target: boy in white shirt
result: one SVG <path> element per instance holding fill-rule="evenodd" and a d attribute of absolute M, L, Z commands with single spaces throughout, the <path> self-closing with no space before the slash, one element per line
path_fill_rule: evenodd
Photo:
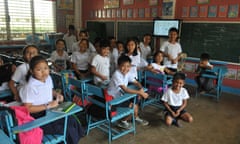
<path fill-rule="evenodd" d="M 143 37 L 143 42 L 140 42 L 139 48 L 140 46 L 141 57 L 145 60 L 147 60 L 148 56 L 151 56 L 151 49 L 150 45 L 151 39 L 151 35 L 149 34 L 145 34 Z"/>
<path fill-rule="evenodd" d="M 104 84 L 102 85 L 106 85 L 109 81 L 110 77 L 110 61 L 109 57 L 110 49 L 110 45 L 108 40 L 101 40 L 100 43 L 100 47 L 99 54 L 96 55 L 93 59 L 91 63 L 91 72 L 93 73 L 94 77 L 94 84 L 99 85 Z"/>
<path fill-rule="evenodd" d="M 164 103 L 165 109 L 165 123 L 169 126 L 172 124 L 177 125 L 175 126 L 180 127 L 179 122 L 178 124 L 178 119 L 182 119 L 187 122 L 192 122 L 193 120 L 192 116 L 185 110 L 185 108 L 187 105 L 187 99 L 189 99 L 189 95 L 186 89 L 184 88 L 183 88 L 185 80 L 185 74 L 181 73 L 175 73 L 173 77 L 173 82 L 172 87 L 167 90 L 164 94 L 161 99 Z"/>
<path fill-rule="evenodd" d="M 136 94 L 146 99 L 148 96 L 149 95 L 145 92 L 144 91 L 141 84 L 137 81 L 136 80 L 129 71 L 130 71 L 131 65 L 131 59 L 127 56 L 123 55 L 119 57 L 118 62 L 118 68 L 114 73 L 112 77 L 109 85 L 107 90 L 108 94 L 112 96 L 114 98 L 119 97 L 121 96 L 123 92 L 129 93 Z M 138 104 L 137 102 L 134 106 L 135 120 L 145 126 L 146 125 L 148 125 L 148 121 L 141 119 L 138 115 Z M 132 127 L 131 123 L 127 122 L 128 118 L 126 118 L 119 123 L 118 126 L 124 128 L 129 129 Z M 137 90 L 128 88 L 127 86 L 129 82 L 133 83 L 135 85 L 140 89 Z M 133 107 L 132 101 L 128 101 L 125 106 Z"/>

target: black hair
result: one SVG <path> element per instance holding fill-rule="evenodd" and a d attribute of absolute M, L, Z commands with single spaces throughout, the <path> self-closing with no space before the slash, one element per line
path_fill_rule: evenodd
<path fill-rule="evenodd" d="M 163 56 L 164 58 L 164 53 L 161 51 L 156 51 L 153 56 L 153 62 L 156 62 L 155 59 L 158 54 L 161 53 Z M 161 65 L 163 65 L 163 61 L 162 60 Z"/>
<path fill-rule="evenodd" d="M 178 72 L 174 74 L 173 77 L 173 81 L 180 80 L 185 80 L 186 76 L 185 74 L 181 72 Z"/>
<path fill-rule="evenodd" d="M 109 36 L 108 39 L 109 41 L 117 38 L 113 36 Z"/>
<path fill-rule="evenodd" d="M 120 41 L 117 41 L 116 44 L 119 45 L 117 44 L 122 44 L 124 47 L 124 42 Z"/>
<path fill-rule="evenodd" d="M 121 55 L 118 59 L 118 66 L 122 65 L 122 64 L 127 62 L 131 63 L 131 61 L 130 57 L 125 55 Z"/>
<path fill-rule="evenodd" d="M 145 36 L 149 36 L 151 37 L 153 36 L 149 33 L 147 33 L 143 35 L 143 39 Z"/>
<path fill-rule="evenodd" d="M 101 40 L 100 41 L 100 49 L 107 47 L 111 48 L 110 47 L 110 44 L 108 40 L 104 39 L 103 39 Z"/>
<path fill-rule="evenodd" d="M 69 25 L 68 28 L 70 30 L 75 30 L 75 29 L 74 25 Z"/>
<path fill-rule="evenodd" d="M 86 30 L 82 30 L 79 32 L 79 36 L 81 33 L 84 33 L 88 38 L 89 34 L 88 36 L 88 31 Z"/>
<path fill-rule="evenodd" d="M 87 43 L 87 48 L 89 48 L 89 40 L 85 38 L 84 38 L 80 40 L 79 45 L 82 41 L 86 41 Z"/>
<path fill-rule="evenodd" d="M 32 75 L 30 71 L 34 69 L 37 64 L 41 62 L 46 62 L 44 63 L 48 64 L 47 60 L 43 57 L 39 55 L 37 56 L 35 56 L 30 60 L 29 65 L 29 70 L 26 76 L 26 80 L 28 81 L 31 75 Z"/>
<path fill-rule="evenodd" d="M 57 43 L 61 41 L 62 42 L 63 42 L 66 47 L 66 44 L 64 39 L 57 39 L 55 43 L 56 46 L 57 44 Z"/>
<path fill-rule="evenodd" d="M 30 44 L 32 45 L 27 45 L 23 48 L 22 52 L 23 58 L 25 62 L 27 61 L 25 57 L 26 52 L 29 47 L 33 47 L 36 48 L 36 49 L 39 55 L 40 51 L 39 48 L 35 45 Z"/>
<path fill-rule="evenodd" d="M 178 29 L 174 27 L 171 27 L 168 32 L 171 33 L 169 32 L 174 32 L 178 33 Z"/>
<path fill-rule="evenodd" d="M 207 53 L 202 53 L 200 57 L 200 60 L 209 60 L 210 59 L 210 55 Z"/>
<path fill-rule="evenodd" d="M 136 38 L 129 38 L 126 43 L 125 48 L 125 53 L 127 54 L 129 51 L 127 47 L 128 43 L 131 41 L 133 41 L 135 43 L 135 47 L 134 51 L 132 55 L 134 56 L 138 55 L 137 41 Z"/>

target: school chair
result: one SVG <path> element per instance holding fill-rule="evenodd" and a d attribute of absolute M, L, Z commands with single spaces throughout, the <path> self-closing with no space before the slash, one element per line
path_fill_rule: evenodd
<path fill-rule="evenodd" d="M 2 129 L 0 129 L 0 137 L 1 143 L 6 144 L 14 144 L 14 142 L 6 135 Z"/>
<path fill-rule="evenodd" d="M 12 96 L 12 94 L 11 90 L 7 89 L 8 90 L 0 90 L 0 98 L 4 98 L 10 96 Z"/>
<path fill-rule="evenodd" d="M 148 105 L 152 105 L 160 108 L 164 108 L 164 107 L 161 102 L 161 97 L 162 95 L 172 83 L 172 76 L 164 74 L 158 73 L 154 73 L 150 71 L 145 71 L 144 80 L 144 87 L 147 88 L 148 88 L 149 97 L 147 99 L 143 99 L 141 102 L 141 109 Z"/>
<path fill-rule="evenodd" d="M 206 73 L 202 74 L 201 77 L 206 78 L 213 79 L 214 86 L 211 90 L 204 93 L 199 93 L 197 88 L 196 93 L 196 98 L 199 95 L 209 96 L 212 97 L 216 98 L 216 99 L 218 102 L 222 92 L 222 84 L 225 73 L 226 75 L 227 69 L 225 66 L 214 66 L 213 69 L 209 70 L 206 70 Z"/>
<path fill-rule="evenodd" d="M 118 105 L 122 103 L 123 103 L 130 100 L 130 99 L 134 99 L 133 101 L 133 105 L 135 104 L 136 100 L 136 94 L 127 94 L 127 93 L 119 97 L 112 100 L 108 101 L 105 100 L 104 89 L 94 85 L 86 83 L 86 94 L 88 101 L 92 103 L 92 107 L 96 107 L 94 109 L 99 111 L 97 112 L 93 110 L 91 112 L 91 107 L 89 108 L 88 117 L 87 136 L 91 130 L 95 128 L 98 128 L 104 132 L 108 133 L 108 143 L 110 144 L 112 140 L 114 140 L 131 132 L 135 134 L 136 132 L 135 126 L 134 111 L 134 107 L 122 107 Z M 133 126 L 133 127 L 129 129 L 121 129 L 116 127 L 117 122 L 126 117 L 131 115 L 131 119 Z M 100 118 L 98 113 L 102 113 L 102 118 L 101 116 Z M 100 109 L 103 112 L 99 112 Z M 113 116 L 113 110 L 115 114 Z"/>

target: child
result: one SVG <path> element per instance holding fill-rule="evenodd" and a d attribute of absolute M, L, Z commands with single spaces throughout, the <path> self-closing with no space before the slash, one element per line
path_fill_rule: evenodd
<path fill-rule="evenodd" d="M 87 76 L 89 73 L 89 61 L 90 55 L 88 51 L 87 52 L 88 48 L 88 45 L 89 43 L 87 39 L 81 39 L 79 43 L 79 51 L 75 51 L 72 55 L 71 60 L 73 69 L 75 72 L 75 73 L 79 80 L 80 79 Z"/>
<path fill-rule="evenodd" d="M 206 72 L 207 69 L 213 69 L 213 64 L 212 66 L 209 62 L 210 58 L 209 54 L 205 53 L 202 53 L 200 57 L 200 62 L 198 66 L 197 71 L 198 75 L 195 78 L 196 81 L 198 86 L 198 92 L 203 93 L 206 91 L 210 91 L 213 87 L 213 80 L 208 78 L 201 77 L 202 74 L 206 73 L 211 74 L 209 73 L 211 72 Z M 211 73 L 212 74 L 214 75 L 214 73 Z"/>
<path fill-rule="evenodd" d="M 101 40 L 100 43 L 100 49 L 99 54 L 96 55 L 93 59 L 91 63 L 91 72 L 93 73 L 94 77 L 94 84 L 99 85 L 103 84 L 104 85 L 108 84 L 110 76 L 110 61 L 109 57 L 110 47 L 109 41 L 105 40 Z"/>
<path fill-rule="evenodd" d="M 112 55 L 114 63 L 114 71 L 115 71 L 118 65 L 117 62 L 119 57 L 124 51 L 124 43 L 120 41 L 117 41 L 117 45 L 116 43 L 117 47 L 118 48 L 114 48 L 112 52 Z"/>
<path fill-rule="evenodd" d="M 181 57 L 180 57 L 182 50 L 181 45 L 177 42 L 178 38 L 178 31 L 175 27 L 169 29 L 169 37 L 168 41 L 164 42 L 160 49 L 164 54 L 165 58 L 164 61 L 164 65 L 165 65 L 173 72 L 177 72 L 177 70 L 178 62 Z"/>
<path fill-rule="evenodd" d="M 148 56 L 151 56 L 151 49 L 150 45 L 151 41 L 151 35 L 149 34 L 145 34 L 143 38 L 143 42 L 140 42 L 139 48 L 140 46 L 141 57 L 145 60 L 147 60 Z"/>
<path fill-rule="evenodd" d="M 127 56 L 123 55 L 119 57 L 118 62 L 118 68 L 114 73 L 112 77 L 109 85 L 107 91 L 109 95 L 113 96 L 113 98 L 119 97 L 122 95 L 122 91 L 128 93 L 137 94 L 142 97 L 146 99 L 148 96 L 148 94 L 144 92 L 144 91 L 141 84 L 128 72 L 130 72 L 131 64 L 131 59 Z M 135 120 L 145 126 L 146 125 L 148 125 L 148 121 L 141 119 L 138 115 L 138 104 L 134 105 Z M 124 128 L 128 129 L 131 128 L 131 124 L 127 122 L 127 119 L 125 119 L 121 121 L 118 126 Z M 133 83 L 135 85 L 140 89 L 138 90 L 136 90 L 128 88 L 127 86 L 129 82 Z M 133 107 L 132 102 L 130 102 L 127 104 L 129 107 Z"/>
<path fill-rule="evenodd" d="M 58 102 L 62 102 L 63 100 L 63 96 L 55 91 L 53 89 L 53 85 L 52 80 L 49 74 L 49 68 L 47 62 L 43 57 L 39 56 L 34 56 L 31 60 L 29 64 L 30 69 L 27 76 L 27 82 L 22 89 L 20 89 L 19 93 L 24 106 L 26 106 L 31 115 L 36 118 L 39 117 L 39 114 L 44 114 L 47 109 L 53 108 L 58 106 Z M 66 137 L 67 137 L 67 143 L 76 144 L 77 144 L 81 136 L 80 132 L 81 128 L 77 121 L 72 117 L 69 117 L 68 121 Z M 65 119 L 61 119 L 59 120 L 54 122 L 46 125 L 42 127 L 44 134 L 59 134 L 63 132 L 64 124 L 63 126 L 64 120 Z"/>
<path fill-rule="evenodd" d="M 161 99 L 164 103 L 165 109 L 165 123 L 169 126 L 172 124 L 177 125 L 175 126 L 180 127 L 179 122 L 178 124 L 178 119 L 183 119 L 183 120 L 188 122 L 192 122 L 193 120 L 192 116 L 185 110 L 185 108 L 187 105 L 187 99 L 189 99 L 189 95 L 186 89 L 184 88 L 183 88 L 185 80 L 185 74 L 181 73 L 175 73 L 173 77 L 173 82 L 172 87 L 167 90 L 163 95 Z"/>
<path fill-rule="evenodd" d="M 81 30 L 79 33 L 79 38 L 78 42 L 74 43 L 72 46 L 73 53 L 75 51 L 79 51 L 79 44 L 82 38 L 83 39 L 87 39 L 88 41 L 89 37 L 88 32 L 84 30 Z M 92 43 L 89 41 L 88 48 L 88 52 L 92 53 L 96 51 Z"/>
<path fill-rule="evenodd" d="M 166 74 L 164 73 L 172 75 L 175 73 L 171 71 L 164 65 L 163 64 L 163 60 L 164 56 L 163 52 L 159 51 L 157 52 L 155 52 L 153 58 L 154 59 L 153 62 L 154 63 L 152 63 L 147 66 L 147 70 L 148 70 L 154 73 L 159 73 Z"/>
<path fill-rule="evenodd" d="M 58 39 L 56 42 L 56 50 L 52 52 L 51 56 L 50 58 L 53 63 L 53 65 L 55 69 L 56 72 L 59 72 L 63 70 L 67 69 L 67 63 L 69 59 L 69 57 L 66 51 L 64 50 L 65 46 L 65 41 L 62 39 Z"/>
<path fill-rule="evenodd" d="M 65 40 L 66 44 L 67 51 L 70 55 L 73 51 L 72 48 L 73 43 L 77 42 L 76 31 L 74 25 L 69 25 L 68 30 L 68 32 L 64 35 L 63 40 Z"/>
<path fill-rule="evenodd" d="M 15 71 L 11 79 L 8 84 L 10 89 L 12 92 L 16 101 L 20 101 L 18 90 L 19 92 L 19 90 L 26 82 L 25 78 L 29 69 L 29 65 L 28 63 L 30 62 L 31 58 L 39 54 L 39 52 L 38 48 L 34 45 L 28 45 L 23 48 L 23 55 L 24 63 L 18 66 Z"/>
<path fill-rule="evenodd" d="M 129 56 L 131 60 L 131 67 L 130 72 L 136 80 L 137 78 L 138 80 L 138 74 L 137 69 L 141 62 L 140 53 L 138 50 L 137 45 L 138 47 L 136 40 L 137 39 L 131 38 L 127 41 L 125 49 L 125 55 Z"/>

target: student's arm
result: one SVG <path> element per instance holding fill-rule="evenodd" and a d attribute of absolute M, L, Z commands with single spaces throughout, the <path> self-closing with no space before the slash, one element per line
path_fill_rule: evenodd
<path fill-rule="evenodd" d="M 165 66 L 164 71 L 165 73 L 169 75 L 174 75 L 176 73 L 170 70 L 166 67 Z"/>
<path fill-rule="evenodd" d="M 146 98 L 148 97 L 148 94 L 145 92 L 144 91 L 140 83 L 136 83 L 136 86 L 140 88 L 139 90 L 130 89 L 127 87 L 123 85 L 120 85 L 121 88 L 124 92 L 134 94 L 140 95 L 141 97 Z"/>
<path fill-rule="evenodd" d="M 15 81 L 11 80 L 8 82 L 8 85 L 10 89 L 13 94 L 14 98 L 14 100 L 19 101 L 21 101 L 18 91 L 15 85 Z"/>
<path fill-rule="evenodd" d="M 64 99 L 63 95 L 59 93 L 54 90 L 53 91 L 53 95 L 52 93 L 53 97 L 55 97 L 58 102 L 63 102 L 64 100 Z"/>
<path fill-rule="evenodd" d="M 83 77 L 83 75 L 78 69 L 76 64 L 74 63 L 72 63 L 72 67 L 73 69 L 79 77 Z"/>
<path fill-rule="evenodd" d="M 146 68 L 146 70 L 150 71 L 154 73 L 158 73 L 160 72 L 153 68 L 153 67 L 150 63 Z"/>
<path fill-rule="evenodd" d="M 91 72 L 96 76 L 100 78 L 104 81 L 105 80 L 107 80 L 107 77 L 103 75 L 97 71 L 95 66 L 91 66 Z"/>
<path fill-rule="evenodd" d="M 184 98 L 183 103 L 180 108 L 176 111 L 176 113 L 179 117 L 181 111 L 187 106 L 187 100 L 185 99 Z"/>
<path fill-rule="evenodd" d="M 58 102 L 55 100 L 53 101 L 45 104 L 39 105 L 32 105 L 32 103 L 24 103 L 24 107 L 25 105 L 30 113 L 35 113 L 43 111 L 48 109 L 53 108 L 58 106 Z"/>
<path fill-rule="evenodd" d="M 202 68 L 208 69 L 212 69 L 213 67 L 213 65 L 209 64 L 203 64 L 205 63 L 200 62 L 199 66 Z"/>

